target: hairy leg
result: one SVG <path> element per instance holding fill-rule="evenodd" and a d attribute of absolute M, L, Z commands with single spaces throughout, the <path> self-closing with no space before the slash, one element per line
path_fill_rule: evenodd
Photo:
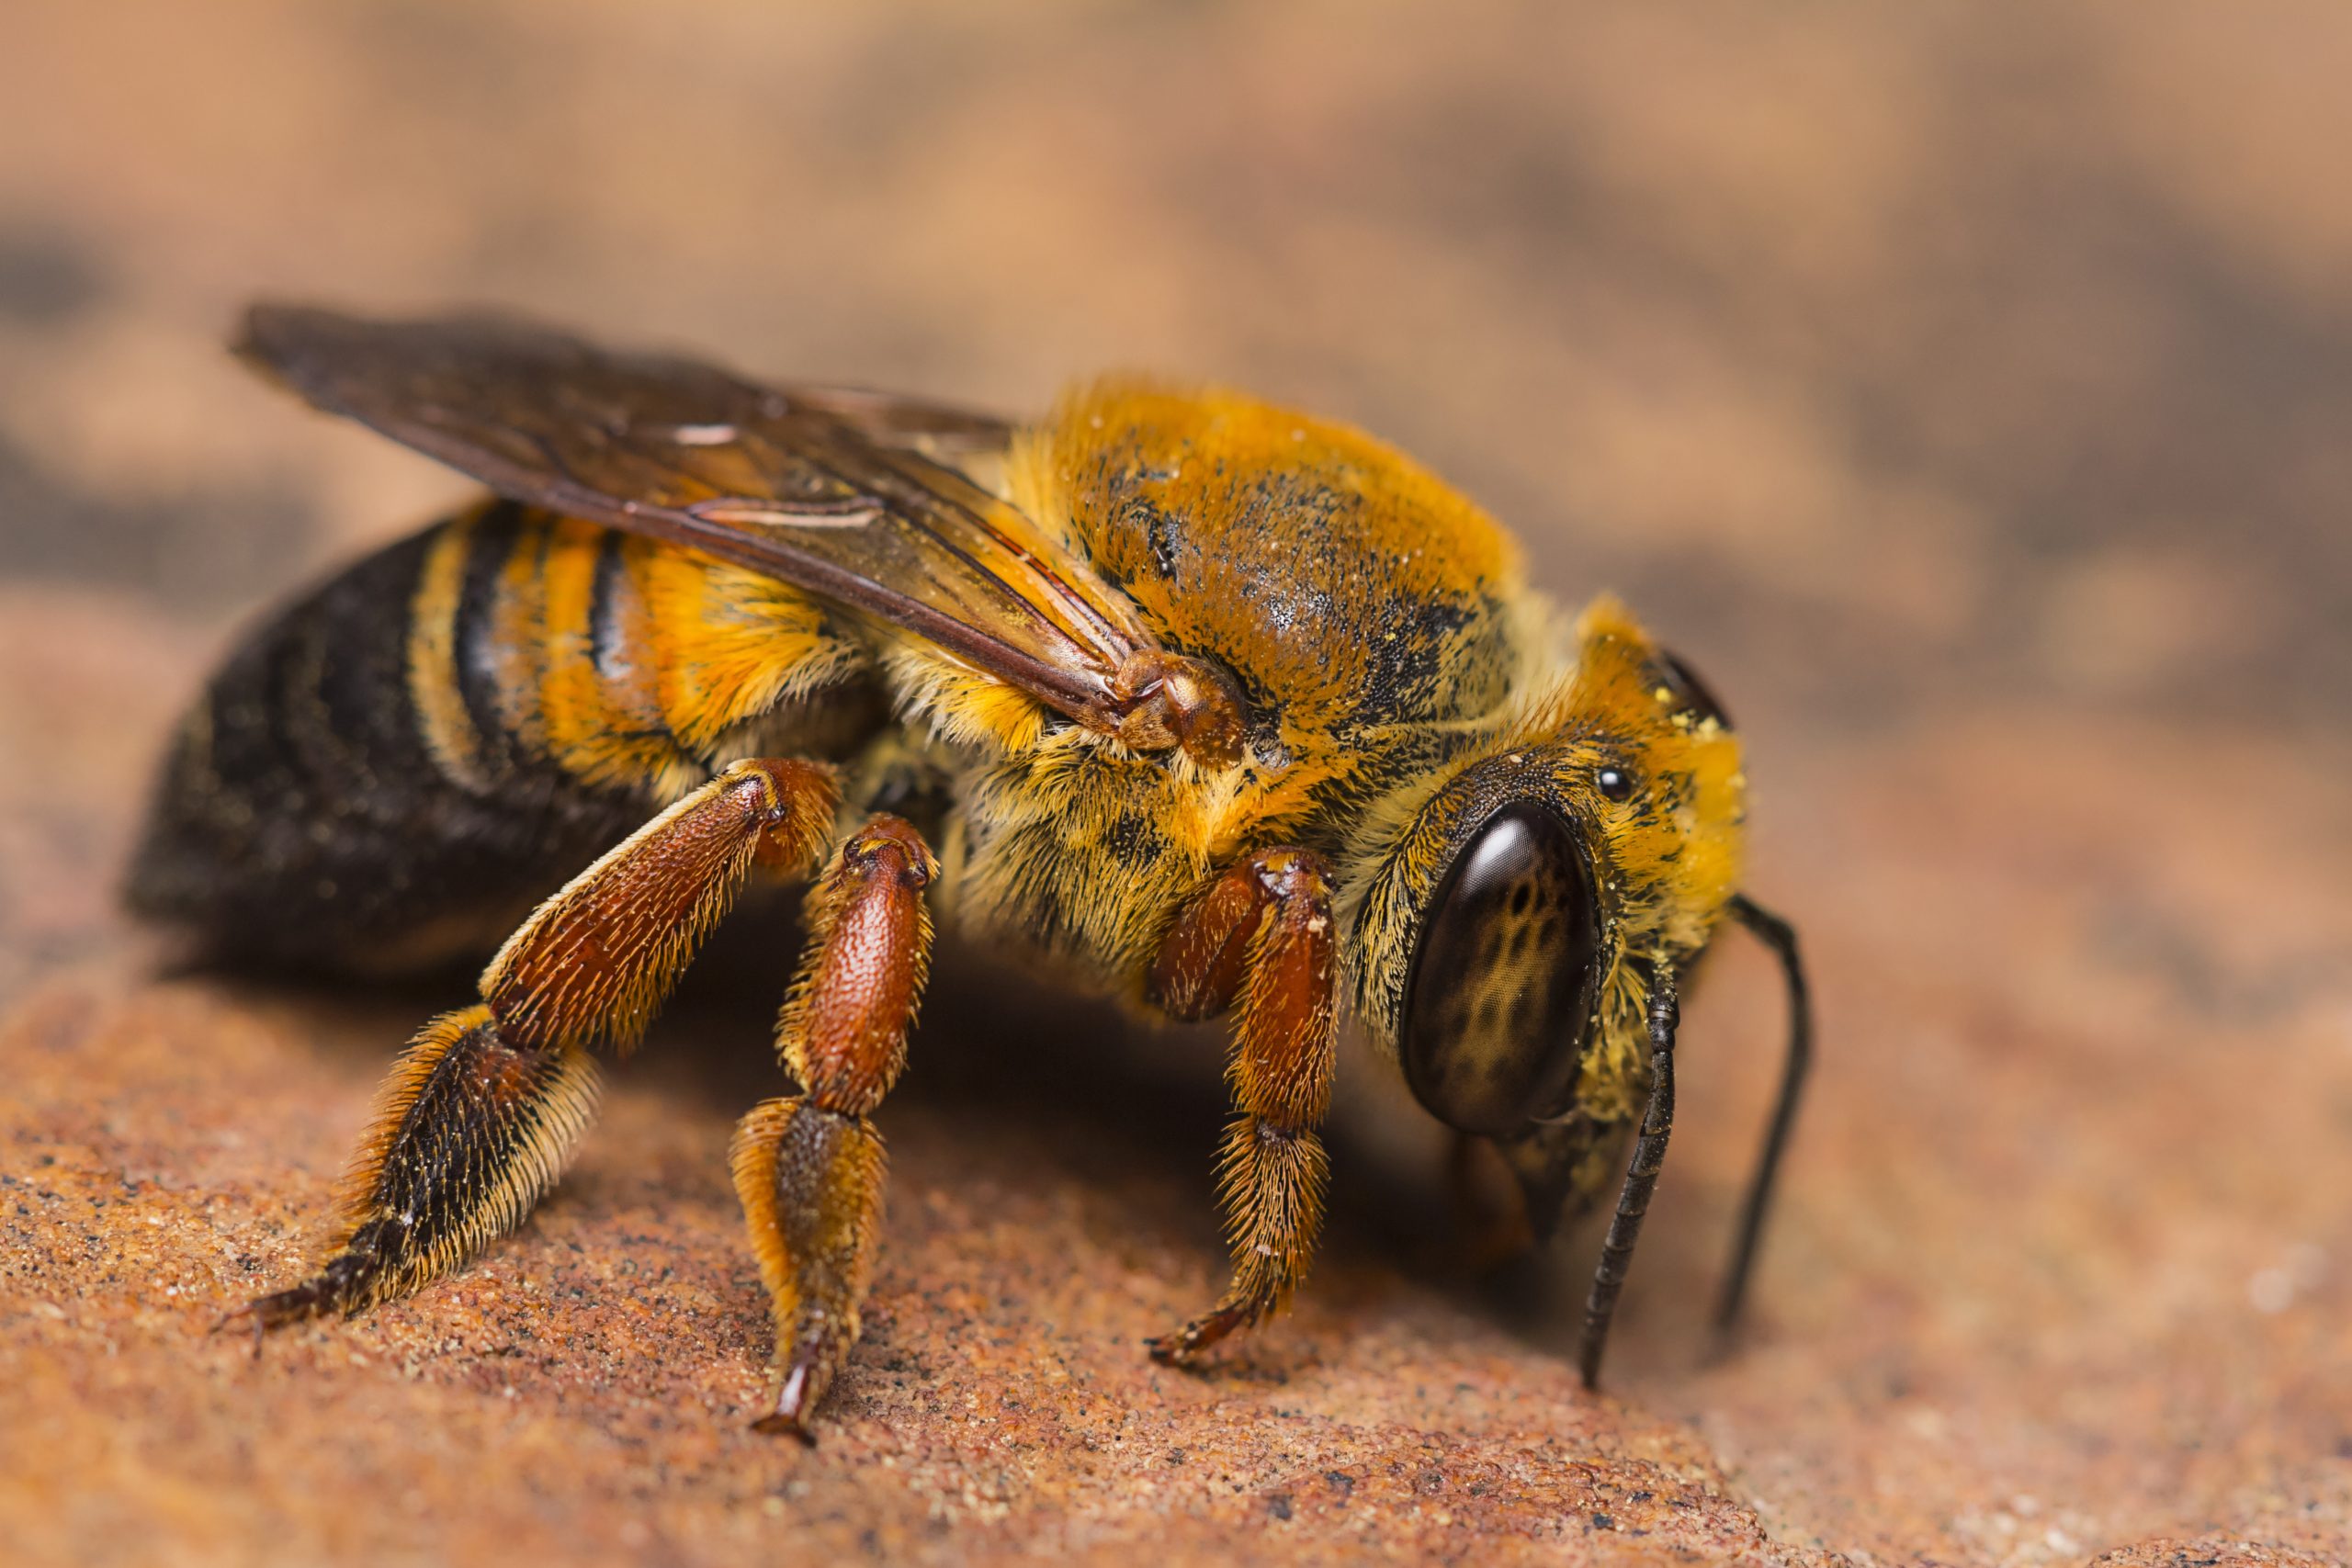
<path fill-rule="evenodd" d="M 430 1021 L 392 1069 L 344 1181 L 326 1259 L 311 1279 L 242 1308 L 263 1328 L 329 1311 L 351 1312 L 422 1287 L 517 1225 L 561 1172 L 594 1111 L 595 1078 L 591 1043 L 633 1044 L 707 930 L 731 903 L 752 864 L 812 862 L 831 821 L 836 791 L 829 770 L 792 760 L 741 762 L 661 814 L 539 907 L 484 971 L 479 1004 Z"/>
<path fill-rule="evenodd" d="M 1283 1305 L 1306 1272 L 1320 1224 L 1329 1164 L 1316 1132 L 1329 1104 L 1336 1043 L 1330 883 L 1315 856 L 1297 849 L 1261 852 L 1226 872 L 1181 918 L 1165 940 L 1149 982 L 1151 998 L 1177 1019 L 1200 1019 L 1236 1006 L 1238 1013 L 1227 1076 L 1238 1114 L 1227 1130 L 1218 1179 L 1233 1257 L 1232 1281 L 1212 1311 L 1150 1344 L 1154 1358 L 1169 1364 L 1189 1361 L 1236 1330 L 1261 1322 Z"/>
<path fill-rule="evenodd" d="M 809 933 L 802 964 L 778 1021 L 779 1054 L 801 1092 L 758 1105 L 740 1124 L 730 1155 L 733 1173 L 773 1310 L 779 1387 L 775 1410 L 755 1426 L 813 1441 L 807 1421 L 857 1340 L 881 1214 L 886 1168 L 884 1146 L 869 1118 L 905 1066 L 906 1038 L 927 972 L 931 929 L 922 894 L 938 869 L 915 829 L 896 817 L 879 816 L 844 842 L 808 903 Z"/>

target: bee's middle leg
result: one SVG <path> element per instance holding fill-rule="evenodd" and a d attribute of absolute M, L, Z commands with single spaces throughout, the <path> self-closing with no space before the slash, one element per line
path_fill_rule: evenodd
<path fill-rule="evenodd" d="M 938 866 L 915 828 L 884 814 L 845 841 L 807 903 L 808 949 L 777 1024 L 778 1050 L 800 1093 L 761 1103 L 739 1125 L 731 1153 L 733 1175 L 773 1310 L 779 1388 L 775 1410 L 754 1427 L 813 1441 L 807 1422 L 858 1338 L 881 1215 L 886 1163 L 883 1145 L 869 1118 L 904 1067 L 906 1037 L 925 980 L 932 931 L 922 894 Z"/>
<path fill-rule="evenodd" d="M 1203 1019 L 1237 1004 L 1239 1012 L 1227 1075 L 1238 1114 L 1227 1129 L 1218 1172 L 1233 1258 L 1232 1280 L 1215 1308 L 1149 1346 L 1156 1360 L 1179 1365 L 1280 1309 L 1307 1271 L 1322 1216 L 1328 1162 L 1317 1132 L 1330 1100 L 1336 1045 L 1331 884 L 1315 855 L 1298 849 L 1261 852 L 1226 872 L 1182 917 L 1164 942 L 1148 983 L 1151 998 L 1177 1019 Z"/>
<path fill-rule="evenodd" d="M 505 944 L 481 978 L 479 1004 L 430 1021 L 393 1068 L 339 1195 L 339 1223 L 319 1271 L 293 1288 L 258 1299 L 237 1313 L 265 1328 L 326 1312 L 352 1312 L 423 1286 L 519 1224 L 559 1175 L 594 1111 L 595 1079 L 591 1043 L 631 1044 L 754 863 L 808 863 L 830 828 L 836 789 L 829 769 L 791 760 L 741 762 L 663 812 L 541 905 Z"/>

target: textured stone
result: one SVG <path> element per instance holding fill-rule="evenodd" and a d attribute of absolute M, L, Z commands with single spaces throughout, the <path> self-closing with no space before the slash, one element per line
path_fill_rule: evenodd
<path fill-rule="evenodd" d="M 0 1560 L 44 1564 L 1019 1560 L 2320 1564 L 2352 1551 L 2352 265 L 2339 12 L 1908 8 L 1735 18 L 1716 9 L 1472 6 L 1362 26 L 1272 7 L 1055 14 L 1012 29 L 980 9 L 455 6 L 350 8 L 231 0 L 12 16 L 0 87 Z M 372 1086 L 400 1039 L 465 981 L 359 995 L 179 973 L 108 897 L 164 732 L 236 618 L 455 491 L 432 470 L 249 389 L 216 351 L 235 304 L 263 289 L 386 307 L 455 297 L 526 303 L 618 337 L 695 343 L 755 367 L 1034 405 L 1065 374 L 1121 361 L 1241 380 L 1374 425 L 1510 515 L 1564 597 L 1613 583 L 1720 689 L 1755 747 L 1757 891 L 1800 919 L 1816 969 L 1825 1055 L 1743 1346 L 1711 1363 L 1701 1331 L 1778 1047 L 1779 998 L 1762 955 L 1734 942 L 1688 1006 L 1677 1145 L 1626 1298 L 1605 1397 L 1584 1396 L 1566 1359 L 1592 1236 L 1489 1288 L 1446 1264 L 1438 1140 L 1367 1062 L 1345 1062 L 1331 1242 L 1297 1310 L 1201 1376 L 1152 1368 L 1139 1343 L 1204 1303 L 1223 1277 L 1207 1169 L 1220 1114 L 1214 1032 L 1147 1036 L 953 954 L 885 1126 L 895 1176 L 869 1329 L 812 1451 L 753 1436 L 769 1328 L 723 1165 L 731 1120 L 775 1085 L 764 1025 L 794 944 L 788 909 L 747 910 L 612 1091 L 576 1170 L 518 1235 L 416 1299 L 254 1345 L 215 1320 L 300 1267 Z"/>

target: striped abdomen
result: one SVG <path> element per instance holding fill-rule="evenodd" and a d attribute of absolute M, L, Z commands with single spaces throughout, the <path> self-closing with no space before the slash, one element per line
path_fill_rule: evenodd
<path fill-rule="evenodd" d="M 143 915 L 191 927 L 222 954 L 390 970 L 492 942 L 523 910 L 658 807 L 735 757 L 763 750 L 839 757 L 874 729 L 883 714 L 862 649 L 797 590 L 709 559 L 589 525 L 497 502 L 429 529 L 353 567 L 265 625 L 219 671 L 179 729 L 130 878 L 130 902 Z"/>

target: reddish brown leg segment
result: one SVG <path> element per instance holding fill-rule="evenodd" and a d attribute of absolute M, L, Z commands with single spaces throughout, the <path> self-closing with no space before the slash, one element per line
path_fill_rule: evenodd
<path fill-rule="evenodd" d="M 753 863 L 783 867 L 813 866 L 824 845 L 838 796 L 833 774 L 820 765 L 792 761 L 751 761 L 736 764 L 646 824 L 540 906 L 503 947 L 481 979 L 481 995 L 514 1043 L 538 1045 L 608 1043 L 625 1049 L 636 1043 L 710 927 L 730 908 Z"/>
<path fill-rule="evenodd" d="M 732 1148 L 732 1170 L 773 1308 L 779 1386 L 776 1409 L 756 1427 L 812 1440 L 807 1422 L 858 1338 L 881 1213 L 886 1163 L 883 1145 L 869 1118 L 904 1066 L 906 1041 L 927 971 L 931 930 L 922 893 L 938 868 L 916 829 L 898 818 L 882 816 L 846 842 L 807 904 L 809 931 L 805 958 L 778 1021 L 779 1055 L 803 1092 L 759 1105 L 740 1124 Z"/>
<path fill-rule="evenodd" d="M 1260 852 L 1225 873 L 1180 919 L 1164 942 L 1148 985 L 1153 999 L 1181 1020 L 1208 1017 L 1236 1003 L 1239 1010 L 1227 1076 L 1238 1112 L 1224 1141 L 1218 1178 L 1234 1260 L 1231 1283 L 1211 1312 L 1150 1345 L 1155 1359 L 1180 1364 L 1278 1310 L 1306 1274 L 1321 1221 L 1328 1163 L 1316 1131 L 1329 1103 L 1335 1051 L 1334 954 L 1329 882 L 1315 857 L 1302 850 L 1276 849 Z"/>
<path fill-rule="evenodd" d="M 543 904 L 505 944 L 481 979 L 481 1004 L 435 1018 L 424 1028 L 390 1076 L 342 1186 L 326 1261 L 311 1280 L 243 1308 L 263 1328 L 327 1311 L 352 1312 L 423 1286 L 517 1225 L 561 1172 L 594 1111 L 595 1077 L 589 1043 L 633 1043 L 712 922 L 729 906 L 752 863 L 812 861 L 832 815 L 836 789 L 828 770 L 795 761 L 741 762 L 654 818 Z"/>

